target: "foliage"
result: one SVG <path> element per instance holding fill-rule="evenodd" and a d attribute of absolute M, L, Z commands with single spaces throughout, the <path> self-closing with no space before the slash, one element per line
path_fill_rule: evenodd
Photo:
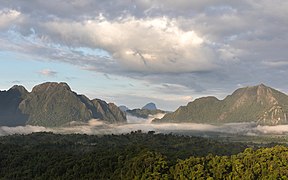
<path fill-rule="evenodd" d="M 23 86 L 15 86 L 7 91 L 0 91 L 0 125 L 5 126 L 11 126 L 32 125 L 50 127 L 54 127 L 66 125 L 74 121 L 81 123 L 89 121 L 91 119 L 99 119 L 111 123 L 126 123 L 126 116 L 114 103 L 107 103 L 99 99 L 90 100 L 85 95 L 78 95 L 70 89 L 70 87 L 65 83 L 59 83 L 47 82 L 34 87 L 30 94 Z"/>
<path fill-rule="evenodd" d="M 181 122 L 204 123 L 222 123 L 245 122 L 249 122 L 253 121 L 259 124 L 264 125 L 269 125 L 288 124 L 287 115 L 288 117 L 288 97 L 287 95 L 276 90 L 261 84 L 261 85 L 237 89 L 233 94 L 228 96 L 224 100 L 219 100 L 214 97 L 203 97 L 195 100 L 195 101 L 188 103 L 188 105 L 179 107 L 175 112 L 166 114 L 162 119 L 156 119 L 153 121 L 157 123 L 170 122 L 174 122 L 178 123 Z"/>
<path fill-rule="evenodd" d="M 155 134 L 154 132 L 144 133 L 137 131 L 129 134 L 97 136 L 92 136 L 75 134 L 63 135 L 48 133 L 35 133 L 28 135 L 13 135 L 0 138 L 0 179 L 114 179 L 221 179 L 257 179 L 262 178 L 279 179 L 283 179 L 287 178 L 288 170 L 288 148 L 283 146 L 276 146 L 272 148 L 265 148 L 255 149 L 249 148 L 241 143 L 225 143 L 198 137 L 177 136 L 170 134 Z"/>
<path fill-rule="evenodd" d="M 288 179 L 288 148 L 283 146 L 276 146 L 272 148 L 262 148 L 255 151 L 251 148 L 247 148 L 244 152 L 236 155 L 228 156 L 215 156 L 209 155 L 205 157 L 191 157 L 188 159 L 180 161 L 173 167 L 173 178 L 176 179 L 243 179 Z"/>

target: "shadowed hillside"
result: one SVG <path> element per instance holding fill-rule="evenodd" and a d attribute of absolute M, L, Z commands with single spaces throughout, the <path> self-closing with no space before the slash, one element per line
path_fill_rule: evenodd
<path fill-rule="evenodd" d="M 24 87 L 16 86 L 7 91 L 0 92 L 1 111 L 0 112 L 0 124 L 6 126 L 29 125 L 33 125 L 49 127 L 65 125 L 73 121 L 78 122 L 87 122 L 91 119 L 97 119 L 112 123 L 126 123 L 126 116 L 114 103 L 107 103 L 99 99 L 89 100 L 85 95 L 79 95 L 72 91 L 66 83 L 60 83 L 48 82 L 36 86 L 33 88 L 31 93 L 27 92 Z"/>

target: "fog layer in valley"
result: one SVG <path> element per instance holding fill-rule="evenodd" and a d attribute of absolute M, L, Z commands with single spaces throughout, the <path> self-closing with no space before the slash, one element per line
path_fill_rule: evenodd
<path fill-rule="evenodd" d="M 116 134 L 129 133 L 132 131 L 142 130 L 143 132 L 154 131 L 157 133 L 168 133 L 187 134 L 204 136 L 211 133 L 228 134 L 248 135 L 249 136 L 265 135 L 269 134 L 274 135 L 288 135 L 288 125 L 268 126 L 260 126 L 253 123 L 231 123 L 219 125 L 202 124 L 188 123 L 177 123 L 153 124 L 151 123 L 152 119 L 156 118 L 160 118 L 165 114 L 158 114 L 154 116 L 150 116 L 148 119 L 137 118 L 133 116 L 127 116 L 128 122 L 127 124 L 107 124 L 103 122 L 96 120 L 91 120 L 86 124 L 76 125 L 70 124 L 72 125 L 66 127 L 48 128 L 36 126 L 28 126 L 8 127 L 4 126 L 0 127 L 0 136 L 3 136 L 13 134 L 29 134 L 35 132 L 50 132 L 64 134 L 76 133 L 93 135 L 110 134 Z"/>
<path fill-rule="evenodd" d="M 146 123 L 150 124 L 151 123 L 153 119 L 157 118 L 161 119 L 165 114 L 166 113 L 158 113 L 160 114 L 152 115 L 148 115 L 150 116 L 146 119 L 144 118 L 140 118 L 133 116 L 132 116 L 128 114 L 127 115 L 127 121 L 129 124 L 133 123 L 133 124 L 137 123 L 148 124 Z"/>

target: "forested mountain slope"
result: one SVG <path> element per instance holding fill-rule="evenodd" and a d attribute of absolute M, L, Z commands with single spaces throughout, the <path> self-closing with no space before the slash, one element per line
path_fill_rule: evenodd
<path fill-rule="evenodd" d="M 235 91 L 224 99 L 219 101 L 216 97 L 205 97 L 197 99 L 192 102 L 188 103 L 188 105 L 179 107 L 175 112 L 166 114 L 162 119 L 157 119 L 152 122 L 161 123 L 172 122 L 179 123 L 183 122 L 204 123 L 231 123 L 238 122 L 255 122 L 262 125 L 271 125 L 288 124 L 288 96 L 285 94 L 272 88 L 266 86 L 262 84 L 256 86 L 241 88 Z"/>
<path fill-rule="evenodd" d="M 0 91 L 0 126 L 9 126 L 32 125 L 49 127 L 62 126 L 74 121 L 77 122 L 87 122 L 91 119 L 96 119 L 112 123 L 126 123 L 126 116 L 114 103 L 107 103 L 103 100 L 97 99 L 89 100 L 85 95 L 79 95 L 71 90 L 71 88 L 65 83 L 47 82 L 34 87 L 30 93 L 22 86 L 15 86 L 7 91 Z"/>

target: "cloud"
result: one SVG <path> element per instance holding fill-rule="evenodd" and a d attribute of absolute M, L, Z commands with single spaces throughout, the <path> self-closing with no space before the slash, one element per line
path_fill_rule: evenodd
<path fill-rule="evenodd" d="M 35 132 L 45 132 L 43 131 L 47 132 L 52 131 L 51 129 L 43 127 L 37 126 L 25 126 L 9 127 L 4 126 L 0 127 L 0 136 L 4 136 L 14 134 L 29 134 Z"/>
<path fill-rule="evenodd" d="M 276 68 L 287 67 L 288 65 L 288 60 L 284 61 L 286 60 L 278 60 L 274 61 L 266 61 L 262 63 L 267 66 L 272 68 Z"/>
<path fill-rule="evenodd" d="M 220 125 L 201 124 L 187 123 L 182 123 L 178 124 L 174 123 L 160 124 L 151 124 L 147 121 L 143 121 L 139 122 L 140 118 L 136 121 L 133 121 L 129 124 L 116 125 L 114 124 L 107 124 L 104 122 L 100 122 L 96 120 L 93 120 L 86 124 L 79 125 L 73 125 L 73 123 L 69 126 L 66 127 L 48 128 L 36 126 L 29 126 L 7 127 L 4 126 L 0 127 L 0 136 L 4 136 L 14 134 L 29 134 L 33 132 L 52 132 L 62 134 L 86 134 L 93 135 L 114 134 L 118 134 L 129 133 L 132 131 L 142 130 L 143 132 L 154 131 L 157 133 L 173 133 L 186 135 L 207 136 L 214 136 L 231 137 L 237 135 L 249 136 L 286 135 L 288 134 L 288 125 L 270 126 L 258 126 L 253 123 L 231 123 Z"/>
<path fill-rule="evenodd" d="M 188 72 L 209 70 L 216 67 L 212 60 L 213 58 L 213 51 L 202 43 L 205 41 L 192 30 L 183 31 L 179 26 L 175 20 L 164 17 L 158 18 L 149 18 L 137 19 L 133 17 L 129 17 L 116 21 L 110 21 L 103 17 L 98 18 L 80 22 L 58 21 L 48 22 L 43 25 L 56 41 L 69 43 L 70 45 L 77 46 L 86 45 L 93 48 L 101 48 L 110 53 L 114 61 L 124 70 L 130 72 L 151 72 L 155 73 L 178 72 Z M 178 67 L 174 68 L 176 64 Z"/>
<path fill-rule="evenodd" d="M 161 118 L 166 114 L 164 113 L 158 113 L 160 114 L 150 115 L 149 114 L 148 118 L 141 118 L 127 114 L 127 122 L 130 123 L 134 124 L 138 123 L 138 124 L 140 123 L 149 124 L 151 123 L 153 119 L 158 118 L 160 119 Z"/>
<path fill-rule="evenodd" d="M 166 95 L 175 95 L 177 88 L 187 96 L 191 93 L 206 95 L 221 90 L 227 94 L 237 87 L 237 84 L 249 85 L 258 84 L 262 82 L 278 88 L 287 89 L 288 85 L 287 73 L 283 68 L 286 64 L 288 41 L 287 2 L 279 0 L 275 2 L 270 0 L 262 0 L 258 1 L 248 0 L 243 1 L 213 0 L 196 1 L 182 0 L 176 1 L 168 0 L 164 2 L 160 0 L 127 0 L 119 1 L 105 0 L 76 0 L 68 1 L 52 0 L 48 2 L 32 0 L 28 2 L 19 0 L 13 1 L 2 1 L 0 7 L 0 49 L 26 54 L 40 60 L 51 60 L 74 64 L 90 71 L 94 71 L 106 74 L 110 77 L 114 75 L 136 79 L 144 79 L 147 83 L 158 87 L 158 92 L 163 89 L 159 88 L 159 84 L 173 84 L 175 89 L 167 87 Z"/>
<path fill-rule="evenodd" d="M 15 80 L 10 83 L 17 84 L 21 83 L 22 82 L 18 80 Z"/>
<path fill-rule="evenodd" d="M 256 130 L 259 132 L 260 132 L 264 134 L 287 134 L 288 132 L 288 125 L 280 125 L 278 126 L 257 126 Z"/>
<path fill-rule="evenodd" d="M 88 120 L 88 125 L 91 126 L 100 126 L 106 124 L 104 122 L 100 121 L 97 119 L 93 119 L 89 121 Z"/>
<path fill-rule="evenodd" d="M 38 72 L 40 75 L 41 75 L 49 77 L 55 77 L 57 74 L 57 72 L 49 69 L 44 69 Z"/>
<path fill-rule="evenodd" d="M 19 23 L 21 20 L 22 19 L 18 17 L 21 17 L 21 12 L 17 11 L 18 10 L 8 9 L 2 9 L 4 10 L 0 10 L 0 30 L 6 29 L 12 26 L 13 26 L 14 23 Z"/>

